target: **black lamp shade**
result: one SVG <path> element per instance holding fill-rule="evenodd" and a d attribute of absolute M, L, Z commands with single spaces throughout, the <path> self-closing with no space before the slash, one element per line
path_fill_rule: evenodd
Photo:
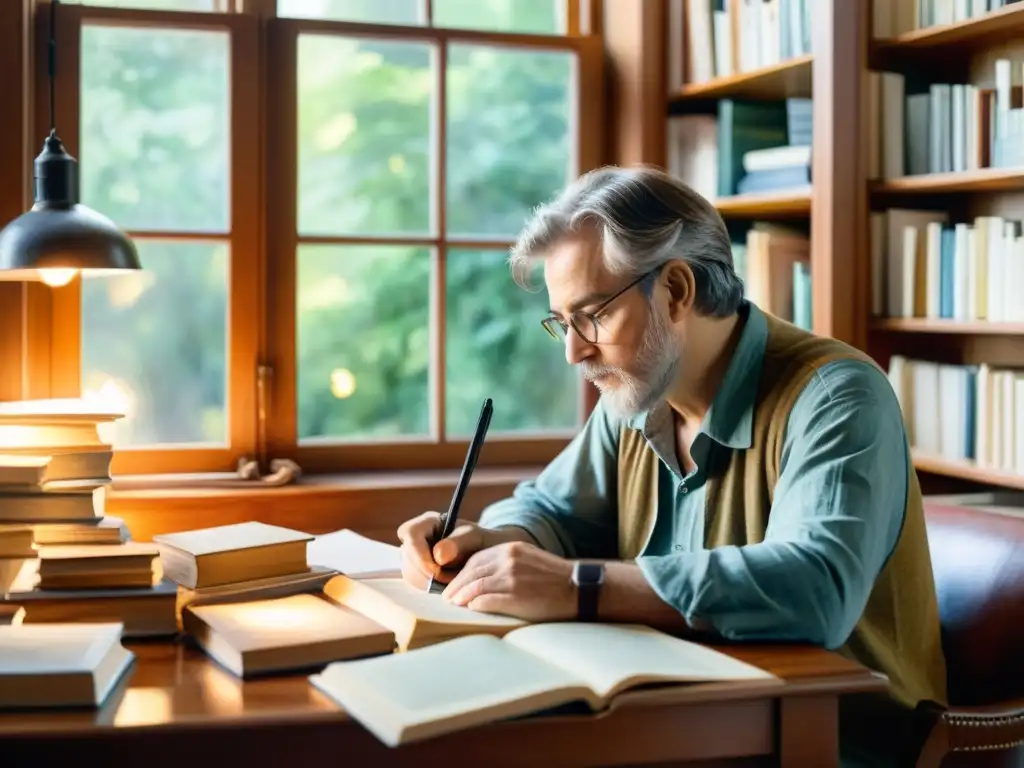
<path fill-rule="evenodd" d="M 31 209 L 8 224 L 0 234 L 0 279 L 36 279 L 39 270 L 49 269 L 103 271 L 140 270 L 141 266 L 136 249 L 130 238 L 108 218 L 78 203 L 77 162 L 65 150 L 59 138 L 51 132 L 34 164 L 35 203 Z"/>

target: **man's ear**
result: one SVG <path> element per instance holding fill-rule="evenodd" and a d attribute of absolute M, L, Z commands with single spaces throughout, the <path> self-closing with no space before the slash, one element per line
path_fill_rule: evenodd
<path fill-rule="evenodd" d="M 667 263 L 664 268 L 662 274 L 669 300 L 669 317 L 672 322 L 676 322 L 687 316 L 691 312 L 695 299 L 695 278 L 690 266 L 683 260 L 679 259 Z"/>

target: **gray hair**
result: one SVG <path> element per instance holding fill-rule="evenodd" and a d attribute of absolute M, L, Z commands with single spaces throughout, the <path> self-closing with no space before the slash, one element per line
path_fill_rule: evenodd
<path fill-rule="evenodd" d="M 601 238 L 603 258 L 607 269 L 614 274 L 637 278 L 674 259 L 683 259 L 693 272 L 696 286 L 695 308 L 702 314 L 721 317 L 735 313 L 743 299 L 743 283 L 734 270 L 730 236 L 718 212 L 710 203 L 682 182 L 657 169 L 606 167 L 585 174 L 567 187 L 553 200 L 539 207 L 520 235 L 511 252 L 510 263 L 513 277 L 520 286 L 529 289 L 529 274 L 542 254 L 563 239 L 579 232 L 587 225 L 595 226 Z"/>

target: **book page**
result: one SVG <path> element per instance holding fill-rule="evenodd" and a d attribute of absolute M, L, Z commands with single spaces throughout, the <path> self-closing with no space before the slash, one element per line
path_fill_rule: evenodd
<path fill-rule="evenodd" d="M 328 585 L 346 586 L 338 590 L 326 590 L 330 596 L 343 604 L 349 604 L 345 592 L 361 592 L 371 590 L 414 616 L 418 621 L 453 626 L 481 626 L 510 627 L 525 626 L 525 621 L 502 615 L 483 613 L 450 603 L 440 595 L 416 589 L 400 578 L 386 578 L 355 580 L 340 576 L 331 580 Z M 358 608 L 354 599 L 351 606 L 361 611 L 365 598 L 361 593 Z"/>
<path fill-rule="evenodd" d="M 579 699 L 593 698 L 578 678 L 490 635 L 471 635 L 406 653 L 330 664 L 321 674 L 310 677 L 311 682 L 340 705 L 355 719 L 390 747 L 421 738 L 540 710 Z"/>
<path fill-rule="evenodd" d="M 584 680 L 593 691 L 605 700 L 627 688 L 647 683 L 670 682 L 697 682 L 775 679 L 770 673 L 700 644 L 680 639 L 644 626 L 582 623 L 546 623 L 518 629 L 506 635 L 504 641 L 562 668 L 574 676 Z"/>
<path fill-rule="evenodd" d="M 381 577 L 401 577 L 401 556 L 399 547 L 368 538 L 348 529 L 343 529 L 332 533 L 317 536 L 307 547 L 307 561 L 310 566 L 322 566 L 354 578 Z"/>

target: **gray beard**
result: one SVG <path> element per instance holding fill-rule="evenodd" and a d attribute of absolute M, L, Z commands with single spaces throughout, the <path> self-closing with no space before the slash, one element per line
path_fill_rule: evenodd
<path fill-rule="evenodd" d="M 583 363 L 583 375 L 595 384 L 602 393 L 602 402 L 612 414 L 627 419 L 649 410 L 664 398 L 675 379 L 679 369 L 681 356 L 671 326 L 657 314 L 653 313 L 645 333 L 634 364 L 632 373 L 618 366 L 602 366 Z M 604 386 L 595 380 L 609 376 L 618 378 L 618 384 L 611 386 Z"/>

